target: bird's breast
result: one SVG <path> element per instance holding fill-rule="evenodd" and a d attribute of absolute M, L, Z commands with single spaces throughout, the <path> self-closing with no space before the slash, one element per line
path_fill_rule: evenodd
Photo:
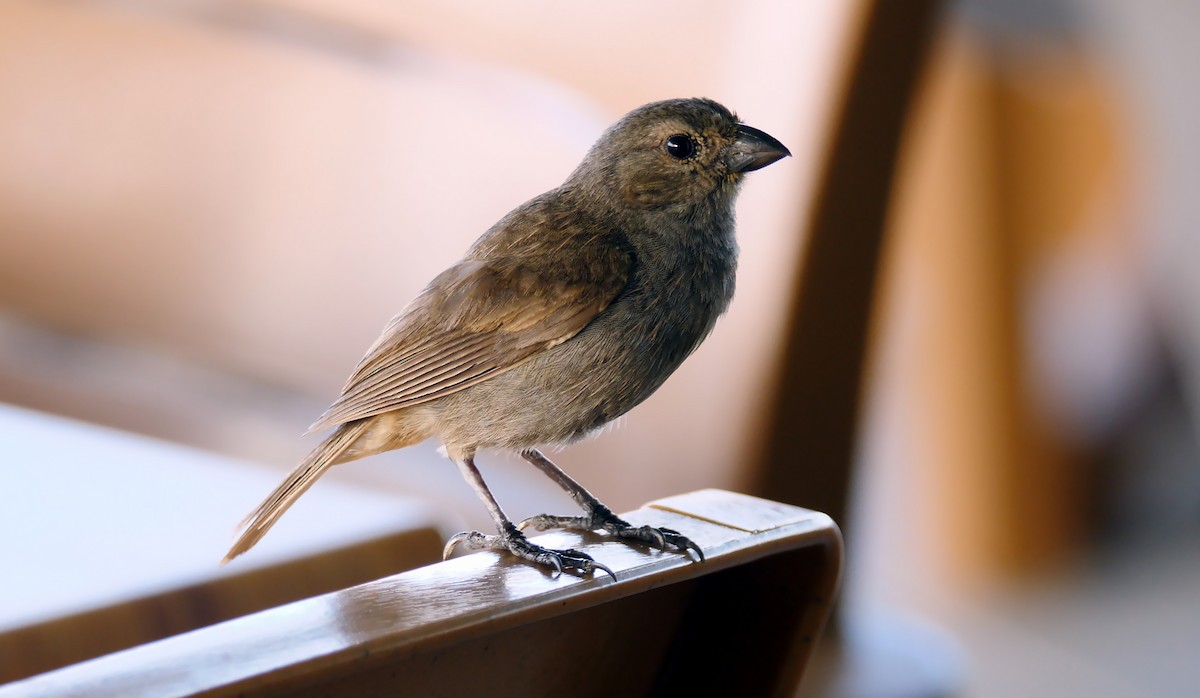
<path fill-rule="evenodd" d="M 540 444 L 568 443 L 596 430 L 629 411 L 652 394 L 700 344 L 728 306 L 733 294 L 736 251 L 730 247 L 693 251 L 651 250 L 649 256 L 637 255 L 629 283 L 607 308 L 574 337 L 545 351 L 508 372 L 440 401 L 445 437 L 455 442 L 520 449 Z"/>
<path fill-rule="evenodd" d="M 675 256 L 638 260 L 635 273 L 628 287 L 592 324 L 562 347 L 575 355 L 589 375 L 580 381 L 580 394 L 591 397 L 596 420 L 602 423 L 620 416 L 653 393 L 705 339 L 731 301 L 734 290 L 736 251 L 731 249 L 724 253 L 719 250 L 686 251 Z"/>

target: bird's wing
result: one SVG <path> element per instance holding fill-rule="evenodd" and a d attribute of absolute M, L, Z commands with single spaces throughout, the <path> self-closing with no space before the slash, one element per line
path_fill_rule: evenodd
<path fill-rule="evenodd" d="M 439 275 L 407 309 L 389 323 L 348 381 L 339 399 L 310 427 L 309 432 L 443 397 L 495 376 L 574 336 L 603 311 L 624 287 L 630 275 L 630 255 L 615 246 L 593 245 L 586 253 L 574 257 L 588 262 L 564 264 L 562 259 L 541 255 L 481 260 L 466 259 Z"/>

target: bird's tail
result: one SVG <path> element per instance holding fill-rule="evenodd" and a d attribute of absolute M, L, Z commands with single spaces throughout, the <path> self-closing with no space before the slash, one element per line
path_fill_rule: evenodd
<path fill-rule="evenodd" d="M 347 451 L 367 430 L 370 419 L 347 423 L 341 426 L 306 457 L 264 501 L 237 526 L 243 531 L 221 562 L 222 565 L 248 550 L 256 544 L 284 513 L 330 466 L 354 457 L 344 457 Z"/>

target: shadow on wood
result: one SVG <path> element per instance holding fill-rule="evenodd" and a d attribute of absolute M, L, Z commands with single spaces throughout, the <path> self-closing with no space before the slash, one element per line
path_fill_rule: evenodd
<path fill-rule="evenodd" d="M 841 566 L 841 537 L 836 525 L 824 514 L 720 490 L 705 490 L 654 502 L 626 516 L 633 523 L 672 527 L 684 532 L 706 550 L 707 562 L 566 532 L 539 537 L 543 545 L 580 547 L 614 569 L 619 579 L 558 577 L 492 552 L 478 553 L 355 587 L 282 606 L 0 687 L 0 696 L 342 695 L 526 695 L 562 692 L 577 696 L 629 696 L 687 692 L 732 695 L 791 695 L 830 610 Z"/>

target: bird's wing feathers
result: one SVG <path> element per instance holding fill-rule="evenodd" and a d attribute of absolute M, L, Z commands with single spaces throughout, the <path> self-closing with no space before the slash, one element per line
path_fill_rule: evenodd
<path fill-rule="evenodd" d="M 310 427 L 309 432 L 439 398 L 491 378 L 574 336 L 610 303 L 627 283 L 631 264 L 629 256 L 616 246 L 597 245 L 587 256 L 589 264 L 563 265 L 562 260 L 539 256 L 507 257 L 489 260 L 467 259 L 440 274 L 405 311 L 391 321 L 351 376 L 338 400 Z"/>

